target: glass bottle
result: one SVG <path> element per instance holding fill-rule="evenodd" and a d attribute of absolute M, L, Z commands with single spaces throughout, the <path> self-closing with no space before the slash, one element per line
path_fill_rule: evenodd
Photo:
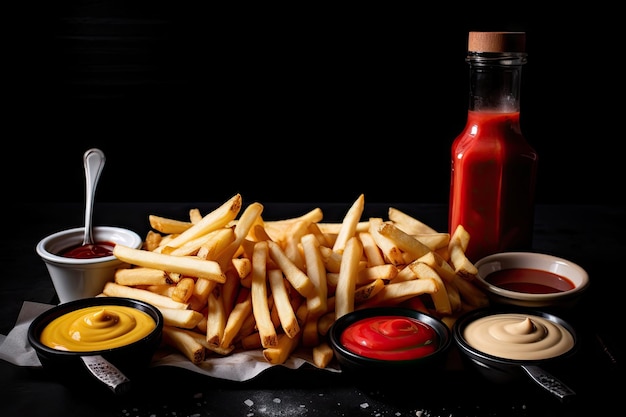
<path fill-rule="evenodd" d="M 451 149 L 451 179 L 449 209 L 449 232 L 453 234 L 459 224 L 471 234 L 465 255 L 474 263 L 488 254 L 512 250 L 526 250 L 531 248 L 534 223 L 534 201 L 538 155 L 523 135 L 520 126 L 520 90 L 522 67 L 527 61 L 524 32 L 470 32 L 468 39 L 469 89 L 469 105 L 467 121 L 463 131 L 454 140 Z"/>

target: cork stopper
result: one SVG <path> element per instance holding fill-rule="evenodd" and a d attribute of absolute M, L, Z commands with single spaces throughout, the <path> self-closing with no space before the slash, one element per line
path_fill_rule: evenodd
<path fill-rule="evenodd" d="M 525 52 L 525 32 L 469 32 L 468 45 L 468 51 L 475 52 Z"/>

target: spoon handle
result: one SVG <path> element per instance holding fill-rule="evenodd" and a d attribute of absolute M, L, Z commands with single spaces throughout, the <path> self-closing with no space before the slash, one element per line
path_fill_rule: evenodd
<path fill-rule="evenodd" d="M 83 244 L 86 245 L 94 243 L 92 228 L 92 216 L 96 187 L 106 159 L 104 154 L 101 150 L 94 148 L 87 150 L 83 156 L 84 164 L 86 185 L 85 206 L 85 226 Z"/>

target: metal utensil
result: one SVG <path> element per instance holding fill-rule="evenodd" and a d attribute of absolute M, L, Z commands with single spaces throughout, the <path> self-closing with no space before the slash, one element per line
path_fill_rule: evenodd
<path fill-rule="evenodd" d="M 83 160 L 84 164 L 86 185 L 85 204 L 85 221 L 83 245 L 90 245 L 94 244 L 92 225 L 92 215 L 95 196 L 95 192 L 101 172 L 102 172 L 106 159 L 104 153 L 99 149 L 95 148 L 91 148 L 84 153 Z"/>

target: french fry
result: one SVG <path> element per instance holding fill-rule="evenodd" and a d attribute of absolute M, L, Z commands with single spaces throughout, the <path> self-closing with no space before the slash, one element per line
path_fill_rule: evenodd
<path fill-rule="evenodd" d="M 295 337 L 300 331 L 300 327 L 287 293 L 285 285 L 282 270 L 273 269 L 268 271 L 270 285 L 274 301 L 281 325 L 286 335 L 291 338 Z"/>
<path fill-rule="evenodd" d="M 334 357 L 334 353 L 332 349 L 328 343 L 323 342 L 313 348 L 313 362 L 316 367 L 321 368 L 326 368 L 331 361 Z"/>
<path fill-rule="evenodd" d="M 165 234 L 178 234 L 182 233 L 191 227 L 193 224 L 190 222 L 176 220 L 155 215 L 149 215 L 148 217 L 151 228 Z"/>
<path fill-rule="evenodd" d="M 379 279 L 389 281 L 394 279 L 398 274 L 398 269 L 395 265 L 389 264 L 383 264 L 364 268 L 359 270 L 357 278 L 357 285 L 362 285 Z"/>
<path fill-rule="evenodd" d="M 220 348 L 226 349 L 230 347 L 235 337 L 241 328 L 246 317 L 249 316 L 252 311 L 252 304 L 250 291 L 246 289 L 241 291 L 245 293 L 240 302 L 236 303 L 227 320 L 224 332 L 224 336 L 220 342 Z"/>
<path fill-rule="evenodd" d="M 406 233 L 410 235 L 415 235 L 433 233 L 437 233 L 437 231 L 426 224 L 417 219 L 394 207 L 390 207 L 388 210 L 388 217 L 390 221 L 394 222 L 395 225 Z"/>
<path fill-rule="evenodd" d="M 361 232 L 357 234 L 363 246 L 363 250 L 365 255 L 367 259 L 367 266 L 370 267 L 376 266 L 385 265 L 384 259 L 379 247 L 377 246 L 375 241 L 372 236 L 369 232 Z"/>
<path fill-rule="evenodd" d="M 162 234 L 158 233 L 151 230 L 147 232 L 143 247 L 145 250 L 152 251 L 156 249 L 160 246 L 162 239 Z"/>
<path fill-rule="evenodd" d="M 210 236 L 199 248 L 196 255 L 200 258 L 212 260 L 216 259 L 217 254 L 225 248 L 235 240 L 235 233 L 233 228 L 229 227 L 225 227 L 206 234 Z"/>
<path fill-rule="evenodd" d="M 381 234 L 379 230 L 383 223 L 382 218 L 370 218 L 369 221 L 370 226 L 369 228 L 369 232 L 379 248 L 380 248 L 386 261 L 394 265 L 404 264 L 405 262 L 401 249 L 397 246 L 395 242 L 388 237 Z"/>
<path fill-rule="evenodd" d="M 163 270 L 150 268 L 136 267 L 138 268 L 123 268 L 115 270 L 114 278 L 115 282 L 120 285 L 130 286 L 145 285 L 164 285 L 169 284 L 167 276 Z"/>
<path fill-rule="evenodd" d="M 259 203 L 251 203 L 244 211 L 236 224 L 234 231 L 235 239 L 226 247 L 218 253 L 215 260 L 221 266 L 222 270 L 226 270 L 252 227 L 260 216 L 263 210 L 263 206 Z"/>
<path fill-rule="evenodd" d="M 188 305 L 185 303 L 178 302 L 167 296 L 161 295 L 147 290 L 120 285 L 113 282 L 107 282 L 103 289 L 103 294 L 109 296 L 129 298 L 145 301 L 158 307 L 174 308 L 183 309 L 187 309 Z"/>
<path fill-rule="evenodd" d="M 420 257 L 431 251 L 431 249 L 418 240 L 403 231 L 390 222 L 382 222 L 378 228 L 378 232 L 382 235 L 393 241 L 397 247 L 398 247 L 403 251 L 411 255 L 410 261 L 411 261 Z M 403 258 L 404 262 L 405 258 Z"/>
<path fill-rule="evenodd" d="M 364 194 L 361 194 L 353 203 L 344 217 L 337 237 L 333 247 L 333 251 L 342 254 L 344 251 L 348 241 L 356 235 L 356 227 L 359 222 L 364 209 Z"/>
<path fill-rule="evenodd" d="M 195 337 L 185 330 L 170 326 L 163 326 L 163 342 L 175 348 L 190 360 L 193 364 L 199 364 L 205 360 L 205 347 Z"/>
<path fill-rule="evenodd" d="M 347 242 L 342 257 L 342 261 L 337 286 L 335 292 L 335 319 L 338 319 L 344 315 L 354 310 L 356 281 L 358 273 L 358 266 L 362 256 L 362 246 L 359 239 L 354 235 Z"/>
<path fill-rule="evenodd" d="M 295 337 L 290 337 L 285 334 L 279 334 L 278 346 L 263 349 L 263 355 L 267 362 L 271 364 L 281 364 L 285 362 L 289 356 L 295 349 L 299 342 L 299 338 L 294 336 Z"/>
<path fill-rule="evenodd" d="M 434 281 L 430 279 L 415 279 L 413 280 L 387 284 L 387 285 L 373 297 L 358 306 L 359 309 L 377 306 L 389 305 L 389 303 L 398 304 L 417 295 L 428 294 L 432 294 L 437 291 L 437 287 Z"/>
<path fill-rule="evenodd" d="M 193 208 L 189 210 L 189 218 L 191 223 L 194 224 L 195 224 L 201 221 L 203 216 L 201 214 L 200 210 L 197 208 Z"/>
<path fill-rule="evenodd" d="M 436 290 L 430 294 L 434 304 L 436 312 L 442 315 L 447 315 L 452 314 L 452 306 L 450 302 L 444 282 L 434 269 L 426 264 L 419 262 L 412 262 L 409 266 L 415 273 L 420 280 L 426 279 L 434 282 L 436 286 Z"/>
<path fill-rule="evenodd" d="M 204 316 L 201 312 L 193 310 L 187 309 L 169 308 L 157 306 L 162 314 L 164 321 L 164 325 L 188 329 L 192 329 L 197 326 Z"/>
<path fill-rule="evenodd" d="M 464 229 L 462 225 L 458 225 L 451 238 L 448 247 L 451 263 L 454 268 L 456 273 L 465 279 L 472 280 L 478 272 L 477 268 L 474 265 L 465 255 L 465 250 L 469 241 L 469 233 Z"/>
<path fill-rule="evenodd" d="M 270 309 L 268 304 L 266 263 L 268 256 L 268 249 L 267 240 L 255 243 L 252 262 L 252 281 L 251 285 L 252 311 L 255 318 L 256 324 L 261 340 L 261 345 L 265 348 L 277 345 L 278 341 L 276 331 L 270 315 Z"/>
<path fill-rule="evenodd" d="M 214 346 L 219 346 L 223 337 L 227 319 L 227 315 L 224 303 L 222 288 L 221 286 L 217 286 L 210 293 L 207 300 L 207 314 L 206 312 L 207 323 L 205 335 L 207 343 Z"/>
<path fill-rule="evenodd" d="M 319 249 L 320 245 L 318 238 L 313 234 L 307 234 L 301 237 L 301 242 L 305 259 L 307 275 L 313 283 L 315 287 L 315 295 L 307 298 L 307 304 L 308 314 L 312 315 L 316 317 L 326 311 L 328 291 L 326 269 Z"/>
<path fill-rule="evenodd" d="M 236 194 L 217 208 L 206 215 L 199 221 L 170 241 L 167 245 L 175 248 L 180 246 L 189 241 L 197 237 L 226 226 L 230 222 L 236 218 L 242 206 L 242 198 L 240 194 Z"/>
<path fill-rule="evenodd" d="M 183 303 L 188 303 L 193 293 L 194 289 L 195 283 L 194 279 L 187 277 L 180 280 L 173 288 L 172 294 L 169 296 L 174 300 Z"/>
<path fill-rule="evenodd" d="M 217 281 L 221 283 L 225 282 L 225 276 L 217 262 L 189 256 L 175 256 L 131 248 L 120 244 L 116 244 L 113 250 L 113 254 L 119 259 L 130 264 L 156 269 L 181 273 L 181 274 L 192 277 L 199 277 Z"/>
<path fill-rule="evenodd" d="M 359 287 L 355 289 L 354 294 L 354 301 L 355 305 L 360 304 L 375 296 L 375 295 L 385 287 L 385 282 L 381 279 L 377 279 L 367 284 Z"/>
<path fill-rule="evenodd" d="M 286 255 L 280 246 L 276 243 L 272 241 L 268 241 L 268 246 L 272 260 L 277 264 L 293 287 L 296 291 L 306 298 L 315 296 L 316 292 L 315 286 L 308 276 L 293 263 Z"/>

